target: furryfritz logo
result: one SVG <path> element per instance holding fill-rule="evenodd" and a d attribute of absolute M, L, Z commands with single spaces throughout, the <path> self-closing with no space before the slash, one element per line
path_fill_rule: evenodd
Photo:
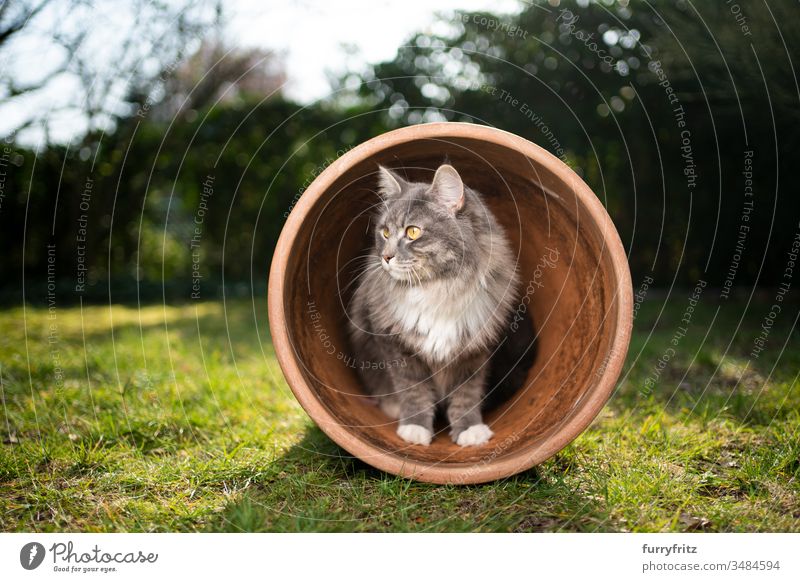
<path fill-rule="evenodd" d="M 30 542 L 23 546 L 20 552 L 20 562 L 23 568 L 27 570 L 33 570 L 40 566 L 45 557 L 45 549 L 43 545 L 37 542 Z"/>

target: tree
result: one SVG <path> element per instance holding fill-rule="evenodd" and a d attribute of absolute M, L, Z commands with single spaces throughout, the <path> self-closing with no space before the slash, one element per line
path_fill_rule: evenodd
<path fill-rule="evenodd" d="M 162 2 L 139 0 L 123 3 L 106 3 L 94 0 L 7 0 L 0 5 L 0 96 L 0 135 L 12 136 L 30 143 L 42 138 L 48 143 L 54 136 L 62 140 L 97 129 L 112 129 L 114 118 L 130 108 L 125 99 L 133 87 L 146 94 L 157 81 L 165 67 L 182 60 L 187 51 L 195 50 L 206 35 L 220 25 L 222 18 L 221 4 L 211 0 Z"/>

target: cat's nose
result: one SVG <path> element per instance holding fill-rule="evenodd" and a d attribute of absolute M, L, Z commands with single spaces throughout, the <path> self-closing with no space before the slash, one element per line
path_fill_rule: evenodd
<path fill-rule="evenodd" d="M 394 256 L 395 255 L 385 254 L 383 256 L 383 260 L 388 264 L 390 261 Z"/>

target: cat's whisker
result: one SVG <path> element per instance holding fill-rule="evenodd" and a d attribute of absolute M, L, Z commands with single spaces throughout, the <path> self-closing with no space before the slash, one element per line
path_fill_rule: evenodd
<path fill-rule="evenodd" d="M 383 267 L 379 262 L 375 263 L 368 263 L 355 273 L 353 275 L 349 283 L 340 289 L 339 293 L 340 295 L 344 293 L 355 283 L 362 279 L 366 275 L 379 270 Z"/>
<path fill-rule="evenodd" d="M 367 253 L 369 254 L 360 255 L 353 258 L 344 263 L 339 270 L 339 274 L 340 273 L 345 270 L 348 266 L 357 261 L 363 260 L 364 262 L 368 263 L 370 258 L 375 258 L 375 255 L 372 253 Z"/>
<path fill-rule="evenodd" d="M 353 262 L 357 259 L 360 260 L 360 267 L 371 265 L 375 261 L 380 265 L 380 259 L 373 254 L 366 254 L 368 255 L 363 255 L 352 260 L 347 263 L 340 271 L 344 269 L 347 265 Z"/>
<path fill-rule="evenodd" d="M 412 275 L 416 278 L 417 282 L 418 285 L 422 285 L 422 281 L 420 276 L 417 272 L 415 268 L 416 267 L 411 266 L 411 271 Z"/>
<path fill-rule="evenodd" d="M 364 264 L 353 271 L 353 275 L 357 277 L 371 269 L 380 268 L 381 266 L 380 262 L 366 261 Z"/>

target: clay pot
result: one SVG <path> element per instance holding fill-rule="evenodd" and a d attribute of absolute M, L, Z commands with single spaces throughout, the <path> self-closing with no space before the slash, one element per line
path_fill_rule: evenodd
<path fill-rule="evenodd" d="M 433 123 L 402 128 L 371 139 L 343 155 L 320 174 L 297 201 L 284 226 L 272 262 L 268 292 L 269 321 L 274 347 L 288 384 L 304 409 L 326 434 L 347 451 L 372 466 L 394 474 L 435 483 L 480 483 L 516 474 L 548 459 L 577 437 L 597 415 L 614 389 L 628 349 L 632 322 L 632 288 L 626 254 L 608 214 L 588 186 L 564 162 L 523 138 L 490 127 L 458 123 Z M 452 443 L 445 429 L 438 433 L 430 446 L 408 445 L 395 434 L 397 426 L 366 398 L 352 360 L 346 329 L 346 312 L 358 261 L 372 243 L 368 220 L 376 202 L 377 164 L 395 168 L 409 179 L 430 181 L 436 168 L 446 159 L 458 170 L 466 184 L 484 194 L 488 204 L 503 225 L 518 255 L 523 288 L 518 313 L 530 314 L 537 333 L 536 357 L 522 386 L 510 399 L 484 417 L 496 435 L 486 445 L 462 448 Z"/>

